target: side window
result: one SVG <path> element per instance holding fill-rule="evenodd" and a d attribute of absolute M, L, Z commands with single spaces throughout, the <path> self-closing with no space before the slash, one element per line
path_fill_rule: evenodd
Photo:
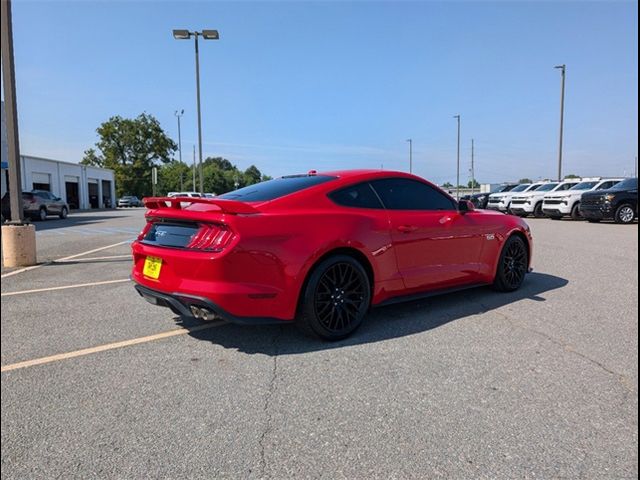
<path fill-rule="evenodd" d="M 47 192 L 37 192 L 35 195 L 40 198 L 48 201 L 49 197 Z"/>
<path fill-rule="evenodd" d="M 608 181 L 603 183 L 596 189 L 598 190 L 602 190 L 611 188 L 614 185 L 620 182 L 614 181 Z"/>
<path fill-rule="evenodd" d="M 427 184 L 415 180 L 400 178 L 392 178 L 372 181 L 371 184 L 380 197 L 385 207 L 394 210 L 455 210 L 456 207 L 453 201 L 443 194 Z"/>
<path fill-rule="evenodd" d="M 559 191 L 564 191 L 569 189 L 576 184 L 563 184 L 556 190 Z"/>
<path fill-rule="evenodd" d="M 349 207 L 360 208 L 379 209 L 383 208 L 378 198 L 369 184 L 367 182 L 354 185 L 332 192 L 327 196 L 338 205 Z"/>

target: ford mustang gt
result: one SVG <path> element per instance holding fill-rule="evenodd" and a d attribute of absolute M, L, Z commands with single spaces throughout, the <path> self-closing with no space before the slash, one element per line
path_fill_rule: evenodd
<path fill-rule="evenodd" d="M 147 224 L 132 245 L 134 265 L 132 275 L 136 290 L 150 303 L 170 308 L 174 313 L 203 320 L 222 319 L 239 323 L 295 322 L 306 332 L 330 341 L 347 337 L 362 323 L 369 308 L 407 299 L 481 285 L 492 285 L 499 291 L 518 290 L 531 266 L 532 242 L 530 229 L 521 218 L 475 209 L 469 201 L 456 201 L 441 189 L 417 176 L 399 172 L 359 170 L 286 176 L 245 187 L 214 198 L 145 198 Z"/>

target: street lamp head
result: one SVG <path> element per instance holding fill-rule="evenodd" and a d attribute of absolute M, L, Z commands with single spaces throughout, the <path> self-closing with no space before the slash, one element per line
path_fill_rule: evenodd
<path fill-rule="evenodd" d="M 565 64 L 559 65 L 558 65 L 553 68 L 560 69 L 564 70 L 566 67 L 566 65 Z"/>
<path fill-rule="evenodd" d="M 180 39 L 184 40 L 185 39 L 189 39 L 191 35 L 191 31 L 190 33 L 189 30 L 183 29 L 174 29 L 173 31 L 173 35 L 175 39 Z"/>
<path fill-rule="evenodd" d="M 201 34 L 204 39 L 207 40 L 218 40 L 219 38 L 219 32 L 216 30 L 202 30 Z"/>

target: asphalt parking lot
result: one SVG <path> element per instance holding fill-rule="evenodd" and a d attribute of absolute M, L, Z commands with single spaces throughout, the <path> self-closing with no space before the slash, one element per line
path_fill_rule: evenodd
<path fill-rule="evenodd" d="M 1 349 L 2 476 L 8 478 L 401 478 L 638 478 L 638 226 L 530 219 L 535 245 L 534 270 L 520 291 L 503 295 L 484 288 L 374 310 L 353 338 L 331 344 L 305 338 L 292 326 L 240 327 L 219 322 L 183 324 L 168 310 L 151 306 L 139 297 L 128 280 L 130 261 L 128 243 L 142 227 L 142 209 L 80 214 L 37 224 L 39 260 L 51 262 L 27 271 L 3 270 Z"/>

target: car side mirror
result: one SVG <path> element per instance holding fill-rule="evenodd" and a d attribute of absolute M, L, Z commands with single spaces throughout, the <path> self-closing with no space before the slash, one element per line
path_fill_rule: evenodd
<path fill-rule="evenodd" d="M 463 215 L 467 213 L 475 210 L 475 207 L 472 202 L 471 202 L 467 200 L 460 200 L 458 203 L 458 212 Z"/>

